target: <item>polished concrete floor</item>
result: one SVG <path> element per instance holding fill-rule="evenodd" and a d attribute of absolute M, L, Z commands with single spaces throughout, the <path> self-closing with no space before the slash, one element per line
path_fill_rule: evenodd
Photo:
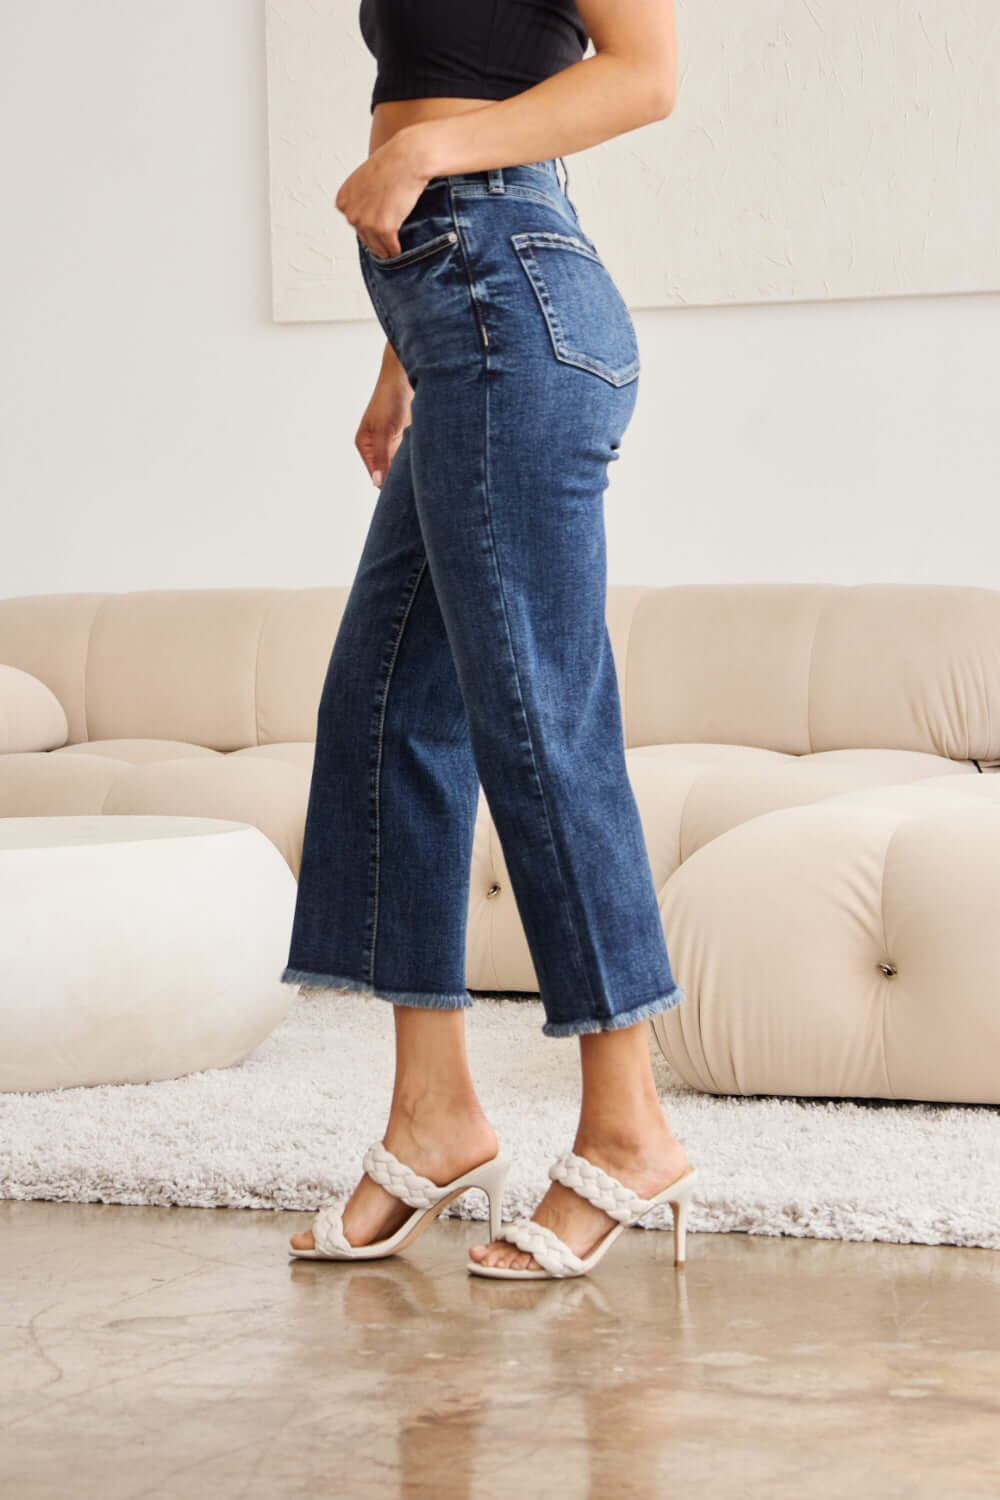
<path fill-rule="evenodd" d="M 484 1237 L 484 1222 L 441 1219 L 400 1256 L 366 1265 L 286 1259 L 285 1237 L 309 1222 L 305 1214 L 27 1202 L 0 1202 L 0 1288 L 4 1342 L 0 1380 L 0 1495 L 21 1500 L 305 1497 L 356 1500 L 534 1500 L 642 1500 L 700 1490 L 715 1497 L 875 1500 L 1000 1496 L 1000 1253 L 985 1250 L 734 1235 L 689 1234 L 687 1270 L 673 1269 L 671 1233 L 631 1228 L 589 1278 L 519 1284 L 474 1277 L 465 1271 L 466 1247 Z"/>

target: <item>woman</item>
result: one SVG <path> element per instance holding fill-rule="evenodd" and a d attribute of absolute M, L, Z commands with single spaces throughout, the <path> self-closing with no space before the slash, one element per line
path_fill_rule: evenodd
<path fill-rule="evenodd" d="M 646 1019 L 685 998 L 670 969 L 646 848 L 625 764 L 620 702 L 607 628 L 603 489 L 636 400 L 639 354 L 628 310 L 558 178 L 560 157 L 666 116 L 672 107 L 675 41 L 671 0 L 496 0 L 362 0 L 361 29 L 378 62 L 368 159 L 343 181 L 335 203 L 355 230 L 362 277 L 387 340 L 378 379 L 355 442 L 380 494 L 332 653 L 321 699 L 291 948 L 283 982 L 374 993 L 394 1003 L 396 1074 L 385 1137 L 366 1152 L 362 1180 L 290 1241 L 294 1255 L 367 1259 L 400 1250 L 467 1186 L 481 1185 L 489 1196 L 491 1241 L 470 1247 L 468 1271 L 519 1278 L 582 1274 L 652 1203 L 672 1203 L 676 1264 L 683 1264 L 683 1221 L 694 1173 L 662 1112 L 651 1068 Z M 465 1051 L 465 946 L 472 838 L 480 783 L 496 826 L 545 1007 L 544 1036 L 579 1036 L 583 1100 L 574 1145 L 550 1169 L 552 1184 L 532 1217 L 501 1227 L 498 1206 L 508 1162 L 477 1097 Z"/>

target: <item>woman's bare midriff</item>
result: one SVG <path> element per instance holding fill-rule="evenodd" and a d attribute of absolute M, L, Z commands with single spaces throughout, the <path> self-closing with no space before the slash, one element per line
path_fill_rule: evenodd
<path fill-rule="evenodd" d="M 495 103 L 496 100 L 458 97 L 427 97 L 415 99 L 383 101 L 376 105 L 372 115 L 369 143 L 369 156 L 403 127 L 431 119 L 464 113 Z"/>

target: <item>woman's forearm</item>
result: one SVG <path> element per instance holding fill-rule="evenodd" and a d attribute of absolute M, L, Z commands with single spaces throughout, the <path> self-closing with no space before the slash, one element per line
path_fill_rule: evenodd
<path fill-rule="evenodd" d="M 391 343 L 386 339 L 382 357 L 379 379 L 386 381 L 398 381 L 408 385 L 408 377 Z"/>
<path fill-rule="evenodd" d="M 393 139 L 399 146 L 405 145 L 419 175 L 425 178 L 568 155 L 667 116 L 673 107 L 673 80 L 660 69 L 643 69 L 608 51 L 574 63 L 519 94 L 475 110 L 419 122 L 402 128 Z"/>

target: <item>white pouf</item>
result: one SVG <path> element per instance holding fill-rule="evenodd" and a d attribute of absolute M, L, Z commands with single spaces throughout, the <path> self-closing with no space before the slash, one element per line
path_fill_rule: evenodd
<path fill-rule="evenodd" d="M 659 901 L 674 974 L 687 993 L 680 1005 L 651 1019 L 652 1030 L 668 1062 L 690 1086 L 711 1093 L 880 1098 L 982 1104 L 1000 1104 L 1000 775 L 939 777 L 842 793 L 810 805 L 782 808 L 736 826 L 696 850 L 668 880 Z"/>
<path fill-rule="evenodd" d="M 234 1064 L 247 1056 L 285 1016 L 294 990 L 280 982 L 291 929 L 296 883 L 288 864 L 266 835 L 248 824 L 213 818 L 143 815 L 0 818 L 0 1090 L 27 1091 L 96 1084 L 150 1082 Z"/>

